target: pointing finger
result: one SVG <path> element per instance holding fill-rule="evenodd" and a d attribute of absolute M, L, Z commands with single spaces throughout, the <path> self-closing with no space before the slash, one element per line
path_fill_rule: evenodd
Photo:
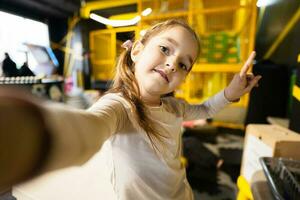
<path fill-rule="evenodd" d="M 253 60 L 256 54 L 254 50 L 250 55 L 242 68 L 240 72 L 240 78 L 242 78 L 246 76 L 247 72 L 248 71 Z"/>

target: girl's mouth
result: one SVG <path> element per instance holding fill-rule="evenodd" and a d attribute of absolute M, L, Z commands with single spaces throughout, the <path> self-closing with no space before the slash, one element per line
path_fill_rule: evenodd
<path fill-rule="evenodd" d="M 167 76 L 162 70 L 158 69 L 154 69 L 152 70 L 158 73 L 169 83 L 169 80 Z"/>

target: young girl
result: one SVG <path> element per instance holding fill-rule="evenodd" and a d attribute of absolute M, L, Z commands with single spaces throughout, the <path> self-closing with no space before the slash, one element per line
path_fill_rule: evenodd
<path fill-rule="evenodd" d="M 11 112 L 9 108 L 14 107 L 15 116 L 29 118 L 27 112 L 31 111 L 31 124 L 40 124 L 38 128 L 26 124 L 22 124 L 34 139 L 22 141 L 33 148 L 29 150 L 21 145 L 13 152 L 12 159 L 23 153 L 29 159 L 20 161 L 23 167 L 21 172 L 17 170 L 13 171 L 14 177 L 7 178 L 9 184 L 32 175 L 67 166 L 81 164 L 85 162 L 103 146 L 105 150 L 107 166 L 103 166 L 110 178 L 110 182 L 117 199 L 131 200 L 154 199 L 180 199 L 184 200 L 193 199 L 193 194 L 186 178 L 185 168 L 180 164 L 181 143 L 181 125 L 183 121 L 211 117 L 225 106 L 233 102 L 238 101 L 241 96 L 248 92 L 256 85 L 261 77 L 246 74 L 256 53 L 252 53 L 239 74 L 235 75 L 229 86 L 202 104 L 196 105 L 191 105 L 186 102 L 165 95 L 174 91 L 185 79 L 199 55 L 200 47 L 197 35 L 186 23 L 176 20 L 168 20 L 152 27 L 138 40 L 132 43 L 128 41 L 123 45 L 126 49 L 119 58 L 116 76 L 112 88 L 90 108 L 86 111 L 76 110 L 60 105 L 53 105 L 37 103 L 25 97 L 20 98 L 2 91 L 0 95 L 0 106 Z M 8 138 L 18 137 L 22 134 L 12 128 L 6 130 L 1 127 L 0 135 L 8 135 L 7 130 L 11 130 Z M 10 119 L 0 114 L 1 123 L 8 127 Z M 1 177 L 5 177 L 5 173 L 0 173 Z M 10 106 L 12 101 L 17 102 Z"/>

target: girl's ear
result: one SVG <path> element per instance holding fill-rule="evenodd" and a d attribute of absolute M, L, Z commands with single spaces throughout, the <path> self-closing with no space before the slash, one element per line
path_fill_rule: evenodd
<path fill-rule="evenodd" d="M 135 62 L 139 59 L 138 58 L 144 47 L 143 43 L 139 40 L 138 40 L 135 42 L 134 43 L 132 47 L 131 54 L 131 58 L 133 62 Z"/>

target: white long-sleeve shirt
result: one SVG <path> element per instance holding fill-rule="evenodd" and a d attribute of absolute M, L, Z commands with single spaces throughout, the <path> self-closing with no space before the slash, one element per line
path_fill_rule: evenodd
<path fill-rule="evenodd" d="M 150 112 L 151 117 L 159 126 L 162 134 L 168 137 L 163 140 L 163 145 L 158 145 L 160 151 L 154 151 L 148 137 L 144 131 L 139 127 L 134 119 L 130 104 L 119 94 L 111 93 L 105 95 L 101 98 L 90 108 L 86 111 L 73 111 L 61 107 L 54 109 L 51 107 L 46 107 L 45 112 L 53 131 L 55 137 L 53 141 L 54 145 L 46 166 L 45 171 L 73 164 L 83 163 L 92 155 L 97 152 L 102 144 L 101 152 L 104 165 L 101 169 L 108 178 L 107 184 L 111 187 L 115 196 L 110 199 L 131 200 L 164 200 L 168 199 L 181 200 L 193 200 L 193 193 L 187 181 L 185 169 L 181 164 L 179 159 L 182 151 L 181 130 L 181 125 L 183 121 L 211 117 L 230 102 L 224 97 L 224 90 L 217 94 L 202 104 L 196 105 L 191 105 L 181 100 L 171 97 L 162 98 L 162 105 L 158 107 L 148 107 Z M 62 121 L 64 121 L 63 131 L 61 125 Z"/>
<path fill-rule="evenodd" d="M 181 164 L 179 159 L 182 151 L 181 132 L 181 125 L 183 121 L 211 117 L 222 108 L 229 103 L 224 96 L 224 92 L 222 91 L 203 104 L 199 105 L 191 105 L 183 101 L 171 97 L 163 98 L 161 107 L 148 107 L 150 111 L 151 117 L 156 123 L 163 127 L 164 135 L 168 137 L 163 141 L 163 145 L 159 151 L 155 153 L 148 138 L 143 130 L 140 129 L 134 119 L 128 102 L 118 94 L 110 94 L 106 95 L 88 110 L 101 116 L 106 115 L 116 117 L 108 123 L 113 133 L 106 143 L 107 159 L 108 166 L 106 168 L 107 172 L 110 176 L 111 184 L 118 199 L 125 200 L 139 200 L 143 199 L 156 200 L 164 200 L 168 199 L 181 200 L 186 200 L 193 199 L 192 191 L 187 181 L 185 169 Z M 109 108 L 104 112 L 103 107 Z"/>

